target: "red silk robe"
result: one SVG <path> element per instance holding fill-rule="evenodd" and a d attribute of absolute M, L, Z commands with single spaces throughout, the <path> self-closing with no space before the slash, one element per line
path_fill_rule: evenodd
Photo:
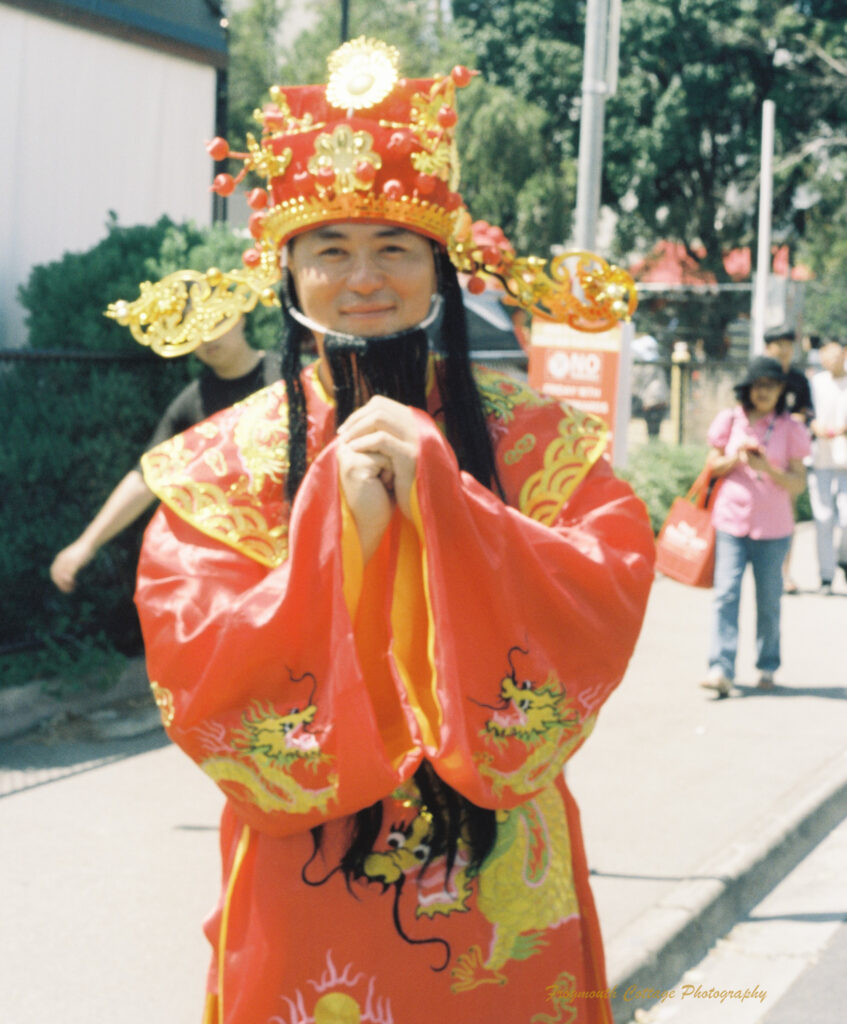
<path fill-rule="evenodd" d="M 291 509 L 283 497 L 288 454 L 285 387 L 275 384 L 157 448 L 143 459 L 147 481 L 163 502 L 148 529 L 140 562 L 137 595 L 152 686 L 169 734 L 228 796 L 221 827 L 223 885 L 219 905 L 205 926 L 213 950 L 204 1020 L 210 1024 L 393 1024 L 518 1022 L 611 1022 L 599 931 L 588 882 L 577 810 L 563 779 L 562 766 L 590 732 L 601 704 L 621 679 L 638 635 L 652 578 L 653 540 L 644 506 L 603 461 L 604 431 L 600 421 L 551 402 L 494 370 L 477 371 L 506 503 L 461 471 L 438 426 L 438 389 L 430 386 L 430 413 L 415 411 L 420 441 L 411 521 L 397 512 L 374 558 L 363 566 L 356 530 L 338 486 L 333 411 L 312 368 L 304 371 L 310 466 Z M 448 785 L 497 816 L 497 842 L 476 874 L 462 845 L 449 874 L 443 855 L 426 864 L 432 817 L 411 777 L 425 758 Z M 349 840 L 351 814 L 378 801 L 383 805 L 382 830 L 360 878 L 348 884 L 337 867 Z M 324 825 L 317 854 L 309 829 Z"/>

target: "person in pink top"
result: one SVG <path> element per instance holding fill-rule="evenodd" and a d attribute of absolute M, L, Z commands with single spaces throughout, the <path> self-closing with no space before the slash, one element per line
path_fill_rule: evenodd
<path fill-rule="evenodd" d="M 777 360 L 762 355 L 751 362 L 743 379 L 734 387 L 739 404 L 718 414 L 708 432 L 712 473 L 724 480 L 713 503 L 712 520 L 716 533 L 713 617 L 709 653 L 709 671 L 701 685 L 723 697 L 729 695 L 735 678 L 741 581 L 748 563 L 752 564 L 756 592 L 758 686 L 764 690 L 774 686 L 774 675 L 780 664 L 780 604 L 782 593 L 782 565 L 789 546 L 793 527 L 792 497 L 801 494 L 805 487 L 804 458 L 811 452 L 808 430 L 788 414 L 785 405 L 785 373 Z"/>

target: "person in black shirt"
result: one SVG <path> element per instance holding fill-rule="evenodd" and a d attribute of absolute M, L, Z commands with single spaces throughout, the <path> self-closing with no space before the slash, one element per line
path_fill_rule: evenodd
<path fill-rule="evenodd" d="M 785 390 L 786 408 L 792 417 L 808 425 L 814 414 L 810 385 L 805 373 L 792 362 L 796 337 L 794 331 L 771 331 L 765 335 L 765 354 L 777 360 L 782 366 L 787 378 Z"/>
<path fill-rule="evenodd" d="M 197 348 L 194 353 L 206 365 L 203 373 L 184 388 L 168 406 L 145 449 L 150 449 L 219 411 L 232 405 L 281 378 L 281 359 L 278 352 L 263 352 L 251 347 L 245 339 L 243 318 L 228 333 Z M 51 581 L 65 594 L 75 589 L 77 573 L 93 559 L 100 548 L 138 518 L 154 502 L 155 497 L 144 481 L 140 468 L 136 466 L 121 479 L 97 514 L 80 536 L 56 555 L 50 567 Z"/>

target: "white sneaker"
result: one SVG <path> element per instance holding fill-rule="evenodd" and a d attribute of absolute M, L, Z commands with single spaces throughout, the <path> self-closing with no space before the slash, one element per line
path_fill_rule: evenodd
<path fill-rule="evenodd" d="M 773 689 L 775 684 L 774 679 L 774 673 L 770 671 L 762 670 L 759 674 L 757 685 L 758 689 L 765 690 Z"/>
<path fill-rule="evenodd" d="M 703 688 L 716 691 L 720 697 L 725 697 L 729 695 L 732 686 L 731 682 L 724 674 L 719 666 L 713 666 L 709 671 L 705 679 L 699 684 Z"/>

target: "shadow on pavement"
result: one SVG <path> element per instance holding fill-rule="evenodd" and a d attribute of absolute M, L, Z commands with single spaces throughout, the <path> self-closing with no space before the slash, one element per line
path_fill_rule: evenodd
<path fill-rule="evenodd" d="M 162 729 L 130 737 L 110 739 L 86 739 L 62 738 L 36 732 L 4 744 L 0 748 L 0 798 L 47 784 L 166 746 L 170 741 Z"/>
<path fill-rule="evenodd" d="M 766 698 L 779 697 L 815 697 L 838 700 L 847 700 L 847 687 L 840 686 L 830 687 L 805 687 L 782 683 L 776 684 L 772 689 L 763 690 L 753 685 L 746 685 L 734 683 L 733 690 L 737 692 L 737 696 Z"/>

